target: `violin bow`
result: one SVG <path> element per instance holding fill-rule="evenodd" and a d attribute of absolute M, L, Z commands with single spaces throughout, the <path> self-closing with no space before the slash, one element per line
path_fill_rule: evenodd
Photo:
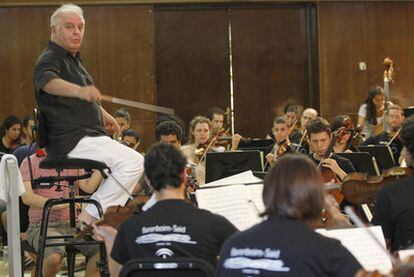
<path fill-rule="evenodd" d="M 401 126 L 396 133 L 390 140 L 387 144 L 387 146 L 391 146 L 390 145 L 394 140 L 400 133 L 401 129 Z"/>
<path fill-rule="evenodd" d="M 173 115 L 174 113 L 174 109 L 168 108 L 166 107 L 149 104 L 136 101 L 128 100 L 111 96 L 106 95 L 102 95 L 102 100 L 108 102 L 123 105 L 140 109 L 160 113 Z"/>

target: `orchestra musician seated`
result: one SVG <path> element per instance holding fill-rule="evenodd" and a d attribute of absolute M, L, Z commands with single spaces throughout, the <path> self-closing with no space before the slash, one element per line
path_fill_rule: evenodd
<path fill-rule="evenodd" d="M 382 132 L 378 135 L 372 136 L 367 138 L 363 144 L 364 145 L 388 145 L 391 150 L 396 164 L 399 164 L 399 160 L 401 152 L 403 145 L 399 135 L 400 129 L 402 125 L 404 118 L 404 112 L 402 108 L 398 105 L 394 105 L 387 106 L 387 114 L 386 118 L 387 124 L 387 130 Z"/>
<path fill-rule="evenodd" d="M 306 127 L 308 123 L 309 122 L 313 120 L 318 117 L 318 113 L 315 109 L 311 108 L 306 108 L 303 112 L 300 118 L 300 129 L 294 130 L 291 133 L 289 137 L 292 143 L 297 145 L 298 151 L 302 153 L 307 154 L 309 153 L 309 146 L 306 139 Z"/>
<path fill-rule="evenodd" d="M 334 132 L 343 127 L 342 135 L 338 137 L 333 147 L 333 153 L 355 152 L 357 151 L 353 144 L 354 141 L 353 138 L 355 131 L 354 125 L 351 118 L 348 115 L 342 114 L 334 117 L 331 123 L 331 131 Z"/>
<path fill-rule="evenodd" d="M 383 187 L 378 194 L 372 223 L 381 226 L 388 245 L 394 251 L 409 248 L 413 248 L 414 244 L 414 203 L 413 199 L 414 191 L 414 177 L 412 177 L 412 170 L 414 166 L 414 117 L 412 116 L 407 119 L 403 122 L 400 134 L 404 147 L 402 152 L 407 164 L 409 173 L 405 178 L 401 178 L 390 184 Z"/>
<path fill-rule="evenodd" d="M 266 159 L 269 164 L 273 165 L 277 158 L 281 157 L 285 153 L 295 152 L 295 149 L 290 142 L 289 137 L 290 129 L 287 120 L 283 117 L 276 117 L 274 120 L 272 131 L 275 140 L 274 144 L 270 146 L 267 152 Z"/>
<path fill-rule="evenodd" d="M 118 233 L 114 228 L 107 226 L 94 226 L 94 235 L 96 239 L 104 240 L 109 256 L 109 269 L 112 276 L 118 276 L 123 264 L 131 259 L 148 257 L 181 257 L 191 256 L 201 258 L 215 266 L 217 261 L 217 257 L 221 246 L 228 237 L 237 231 L 236 227 L 223 217 L 198 208 L 184 198 L 185 182 L 186 176 L 185 167 L 187 163 L 186 159 L 181 152 L 171 145 L 161 143 L 152 146 L 145 157 L 144 167 L 147 180 L 154 189 L 157 203 L 148 210 L 133 216 L 122 224 Z"/>
<path fill-rule="evenodd" d="M 361 266 L 351 253 L 337 240 L 325 237 L 312 230 L 311 225 L 315 220 L 319 220 L 324 204 L 324 199 L 321 174 L 311 160 L 304 155 L 287 154 L 276 161 L 264 182 L 264 186 L 262 195 L 265 208 L 263 215 L 267 219 L 243 232 L 235 234 L 228 239 L 221 249 L 217 272 L 219 277 L 254 276 L 354 276 Z"/>
<path fill-rule="evenodd" d="M 192 119 L 190 123 L 189 138 L 187 145 L 182 146 L 181 150 L 186 157 L 189 164 L 191 164 L 195 166 L 197 178 L 200 185 L 205 184 L 205 158 L 206 152 L 211 151 L 213 141 L 210 140 L 211 124 L 210 120 L 208 118 L 201 116 L 197 116 Z"/>
<path fill-rule="evenodd" d="M 28 241 L 37 251 L 38 247 L 43 207 L 49 198 L 69 197 L 69 188 L 66 181 L 60 183 L 62 188 L 58 191 L 56 187 L 46 188 L 36 188 L 32 186 L 32 180 L 40 177 L 57 176 L 57 171 L 50 169 L 43 169 L 39 167 L 40 162 L 46 157 L 46 150 L 38 149 L 35 153 L 24 160 L 20 168 L 26 192 L 22 196 L 23 203 L 29 206 L 29 226 L 26 232 Z M 48 232 L 48 236 L 58 236 L 66 234 L 73 234 L 76 230 L 70 229 L 69 222 L 69 213 L 68 204 L 61 204 L 54 207 L 51 211 Z M 45 248 L 45 258 L 43 264 L 43 271 L 42 276 L 55 276 L 60 271 L 62 264 L 62 260 L 66 253 L 64 246 L 53 246 Z M 96 264 L 98 256 L 98 250 L 96 246 L 75 246 L 85 255 L 90 258 L 86 270 L 86 276 L 100 276 Z M 99 186 L 101 178 L 99 172 L 94 172 L 91 178 L 78 181 L 77 187 L 90 194 Z M 77 170 L 65 170 L 60 173 L 62 176 L 69 175 L 77 175 L 82 174 Z M 56 242 L 56 240 L 48 240 L 48 242 Z"/>
<path fill-rule="evenodd" d="M 242 138 L 239 134 L 230 135 L 230 128 L 225 129 L 224 124 L 224 118 L 225 114 L 224 110 L 218 107 L 212 107 L 207 111 L 206 117 L 210 120 L 211 128 L 211 132 L 210 137 L 216 137 L 216 141 L 215 141 L 214 145 L 216 149 L 216 152 L 219 152 L 228 150 L 233 151 L 237 150 L 239 144 Z"/>

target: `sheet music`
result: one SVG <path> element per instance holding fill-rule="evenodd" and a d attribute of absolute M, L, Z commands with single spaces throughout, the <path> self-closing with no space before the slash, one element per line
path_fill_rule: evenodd
<path fill-rule="evenodd" d="M 205 184 L 203 187 L 224 186 L 238 184 L 245 184 L 260 183 L 264 181 L 252 174 L 254 173 L 250 170 L 244 172 L 227 177 L 222 179 Z"/>
<path fill-rule="evenodd" d="M 254 206 L 255 211 L 259 214 L 263 212 L 264 212 L 265 208 L 264 206 L 262 194 L 263 190 L 263 184 L 257 184 L 253 185 L 249 185 L 245 186 L 248 192 L 248 196 L 247 194 L 248 199 L 252 201 Z"/>
<path fill-rule="evenodd" d="M 197 201 L 200 208 L 208 210 L 214 213 L 222 215 L 237 227 L 241 231 L 246 229 L 261 221 L 261 219 L 256 213 L 248 201 L 248 190 L 245 185 L 233 185 L 229 186 L 205 189 L 198 189 L 196 192 Z"/>
<path fill-rule="evenodd" d="M 392 264 L 390 259 L 380 247 L 369 235 L 363 228 L 349 228 L 345 229 L 337 229 L 333 230 L 319 229 L 315 230 L 322 235 L 340 240 L 343 245 L 347 248 L 367 271 L 372 271 L 377 270 L 383 274 L 389 273 L 392 269 Z M 373 227 L 368 227 L 377 238 L 378 238 L 385 249 L 385 239 L 382 230 L 380 226 L 371 226 Z"/>
<path fill-rule="evenodd" d="M 402 250 L 398 251 L 398 254 L 401 261 L 403 261 L 411 256 L 414 256 L 414 249 L 405 249 L 407 250 Z"/>

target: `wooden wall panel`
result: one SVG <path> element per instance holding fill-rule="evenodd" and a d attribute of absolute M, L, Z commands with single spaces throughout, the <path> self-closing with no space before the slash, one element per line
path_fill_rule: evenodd
<path fill-rule="evenodd" d="M 85 64 L 94 79 L 95 84 L 103 93 L 132 100 L 154 104 L 155 77 L 154 56 L 154 34 L 152 6 L 92 6 L 84 9 L 86 21 L 86 31 L 84 44 L 81 53 Z M 26 113 L 31 113 L 35 103 L 32 76 L 33 68 L 37 58 L 49 39 L 49 18 L 55 7 L 22 7 L 18 8 L 0 8 L 0 14 L 2 30 L 1 34 L 4 39 L 0 40 L 0 52 L 2 72 L 0 76 L 0 120 L 10 114 L 21 116 Z M 133 119 L 132 126 L 137 129 L 144 139 L 141 151 L 154 142 L 154 134 L 155 114 L 138 110 L 131 108 L 127 108 Z M 110 112 L 114 112 L 120 106 L 104 103 L 104 107 Z"/>
<path fill-rule="evenodd" d="M 283 7 L 243 8 L 231 8 L 233 62 L 234 74 L 234 90 L 236 125 L 236 131 L 246 136 L 263 137 L 270 130 L 274 117 L 280 106 L 284 105 L 288 100 L 307 106 L 311 103 L 310 94 L 308 90 L 309 84 L 316 80 L 309 80 L 308 40 L 307 36 L 309 27 L 306 6 L 281 6 Z"/>
<path fill-rule="evenodd" d="M 329 118 L 339 113 L 346 113 L 356 116 L 359 106 L 365 98 L 369 87 L 383 84 L 383 74 L 384 68 L 382 64 L 383 59 L 388 56 L 395 61 L 395 83 L 391 88 L 391 100 L 404 106 L 414 102 L 414 97 L 412 93 L 413 77 L 412 43 L 413 39 L 411 16 L 413 12 L 413 3 L 338 2 L 333 4 L 324 2 L 319 5 L 319 38 L 320 46 L 319 50 L 321 107 L 323 115 Z M 359 71 L 358 62 L 365 62 L 367 66 L 367 71 Z"/>
<path fill-rule="evenodd" d="M 200 10 L 194 9 L 190 10 L 168 9 L 156 11 L 156 46 L 157 102 L 161 105 L 168 106 L 176 110 L 176 114 L 182 118 L 188 127 L 189 121 L 196 115 L 204 115 L 211 106 L 218 106 L 224 108 L 230 104 L 229 83 L 228 36 L 228 18 L 227 11 L 223 9 L 217 10 L 210 10 L 206 9 Z"/>

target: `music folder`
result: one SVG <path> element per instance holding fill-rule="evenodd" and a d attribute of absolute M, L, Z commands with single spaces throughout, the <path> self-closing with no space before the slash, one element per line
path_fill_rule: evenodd
<path fill-rule="evenodd" d="M 385 145 L 370 145 L 366 146 L 357 146 L 358 151 L 361 152 L 365 152 L 369 153 L 374 156 L 376 160 L 379 167 L 380 171 L 391 168 L 391 167 L 395 166 L 395 163 L 393 155 L 391 150 L 389 146 Z"/>
<path fill-rule="evenodd" d="M 376 159 L 372 154 L 365 152 L 347 152 L 343 153 L 338 153 L 336 154 L 347 159 L 353 164 L 357 172 L 369 173 L 368 174 L 368 175 L 375 176 L 379 176 L 380 174 L 379 168 Z"/>

